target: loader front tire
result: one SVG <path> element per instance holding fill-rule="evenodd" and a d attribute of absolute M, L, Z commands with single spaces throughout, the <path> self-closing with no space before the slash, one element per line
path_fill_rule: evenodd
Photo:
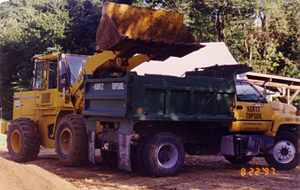
<path fill-rule="evenodd" d="M 34 121 L 28 118 L 18 118 L 11 122 L 7 135 L 7 147 L 12 159 L 13 160 L 17 162 L 25 162 L 32 161 L 36 159 L 37 159 L 40 149 L 40 140 L 38 131 L 38 127 L 35 125 Z"/>
<path fill-rule="evenodd" d="M 55 146 L 56 152 L 60 161 L 66 166 L 80 166 L 86 164 L 88 160 L 88 136 L 86 130 L 85 123 L 85 119 L 81 115 L 73 114 L 65 115 L 58 124 L 55 135 Z"/>

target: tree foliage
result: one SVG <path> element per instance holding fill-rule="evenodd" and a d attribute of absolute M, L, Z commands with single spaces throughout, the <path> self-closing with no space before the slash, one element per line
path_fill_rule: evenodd
<path fill-rule="evenodd" d="M 34 57 L 38 55 L 62 52 L 69 52 L 81 54 L 93 54 L 96 46 L 95 39 L 96 31 L 101 15 L 101 4 L 103 3 L 96 0 L 49 0 L 45 1 L 41 0 L 11 0 L 8 2 L 0 4 L 0 88 L 0 106 L 6 110 L 3 114 L 5 118 L 11 119 L 12 101 L 13 92 L 27 90 L 31 89 L 33 62 Z"/>
<path fill-rule="evenodd" d="M 176 11 L 185 13 L 184 21 L 199 42 L 212 41 L 224 41 L 238 62 L 252 66 L 255 71 L 259 72 L 300 78 L 300 0 L 252 0 L 246 1 L 236 0 L 121 0 L 110 0 L 116 2 L 121 2 L 138 6 Z M 63 52 L 82 54 L 94 54 L 96 45 L 95 36 L 97 27 L 100 20 L 102 1 L 94 0 L 11 0 L 0 5 L 0 107 L 4 107 L 6 120 L 11 118 L 11 106 L 13 92 L 31 89 L 33 60 L 36 55 Z"/>

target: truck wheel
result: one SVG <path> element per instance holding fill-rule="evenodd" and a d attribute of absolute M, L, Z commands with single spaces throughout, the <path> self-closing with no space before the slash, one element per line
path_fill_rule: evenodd
<path fill-rule="evenodd" d="M 55 135 L 55 147 L 59 160 L 66 166 L 78 166 L 86 164 L 88 160 L 88 136 L 86 132 L 85 123 L 85 119 L 81 115 L 71 114 L 63 117 L 59 123 L 58 122 L 57 129 Z"/>
<path fill-rule="evenodd" d="M 118 157 L 117 152 L 111 151 L 109 151 L 101 149 L 101 157 L 105 163 L 106 164 L 111 168 L 116 169 L 118 168 Z"/>
<path fill-rule="evenodd" d="M 265 157 L 266 162 L 271 166 L 279 170 L 289 170 L 295 168 L 300 162 L 300 149 L 299 151 L 300 146 L 300 142 L 299 138 L 295 135 L 289 132 L 280 132 L 276 138 L 275 139 L 275 144 L 273 147 L 273 154 L 266 154 Z"/>
<path fill-rule="evenodd" d="M 145 136 L 141 138 L 136 146 L 131 146 L 131 157 L 132 169 L 136 171 L 141 171 L 141 172 L 145 171 L 143 155 L 145 150 L 145 144 L 147 141 L 148 137 L 146 136 Z"/>
<path fill-rule="evenodd" d="M 150 175 L 159 177 L 162 176 L 172 176 L 177 174 L 182 167 L 184 163 L 184 158 L 185 154 L 183 144 L 178 136 L 172 133 L 166 132 L 160 132 L 149 138 L 145 145 L 144 155 L 143 153 L 144 164 L 146 171 Z"/>
<path fill-rule="evenodd" d="M 231 163 L 231 164 L 240 165 L 246 164 L 252 160 L 253 156 L 245 156 L 239 157 L 227 155 L 224 155 L 225 159 Z"/>
<path fill-rule="evenodd" d="M 19 162 L 26 162 L 31 161 L 37 159 L 40 149 L 40 140 L 37 126 L 35 125 L 34 121 L 28 118 L 18 118 L 11 122 L 7 135 L 7 146 L 9 153 L 11 156 L 12 160 Z"/>

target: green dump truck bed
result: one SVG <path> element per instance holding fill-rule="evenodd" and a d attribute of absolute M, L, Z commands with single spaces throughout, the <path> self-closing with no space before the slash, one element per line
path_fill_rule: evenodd
<path fill-rule="evenodd" d="M 230 113 L 230 108 L 233 104 L 235 93 L 235 83 L 233 79 L 211 77 L 194 74 L 190 74 L 183 78 L 159 75 L 152 75 L 138 76 L 136 73 L 128 72 L 125 77 L 120 77 L 97 79 L 87 79 L 85 83 L 85 100 L 83 114 L 86 117 L 101 117 L 105 118 L 109 117 L 129 119 L 135 121 L 164 121 L 168 120 L 177 121 L 187 121 L 191 120 L 195 121 L 199 120 L 204 121 L 233 121 L 235 118 Z"/>

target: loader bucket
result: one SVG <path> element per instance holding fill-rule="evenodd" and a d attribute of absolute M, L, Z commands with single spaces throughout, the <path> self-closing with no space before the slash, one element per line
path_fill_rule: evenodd
<path fill-rule="evenodd" d="M 146 8 L 136 7 L 128 5 L 109 2 L 103 3 L 102 16 L 98 27 L 96 39 L 99 50 L 106 51 L 104 50 L 116 51 L 120 52 L 120 57 L 130 57 L 137 53 L 142 54 L 150 55 L 151 59 L 158 60 L 164 60 L 171 56 L 182 57 L 205 46 L 198 43 L 184 25 L 183 22 L 183 14 L 173 12 L 158 10 L 154 10 Z"/>

